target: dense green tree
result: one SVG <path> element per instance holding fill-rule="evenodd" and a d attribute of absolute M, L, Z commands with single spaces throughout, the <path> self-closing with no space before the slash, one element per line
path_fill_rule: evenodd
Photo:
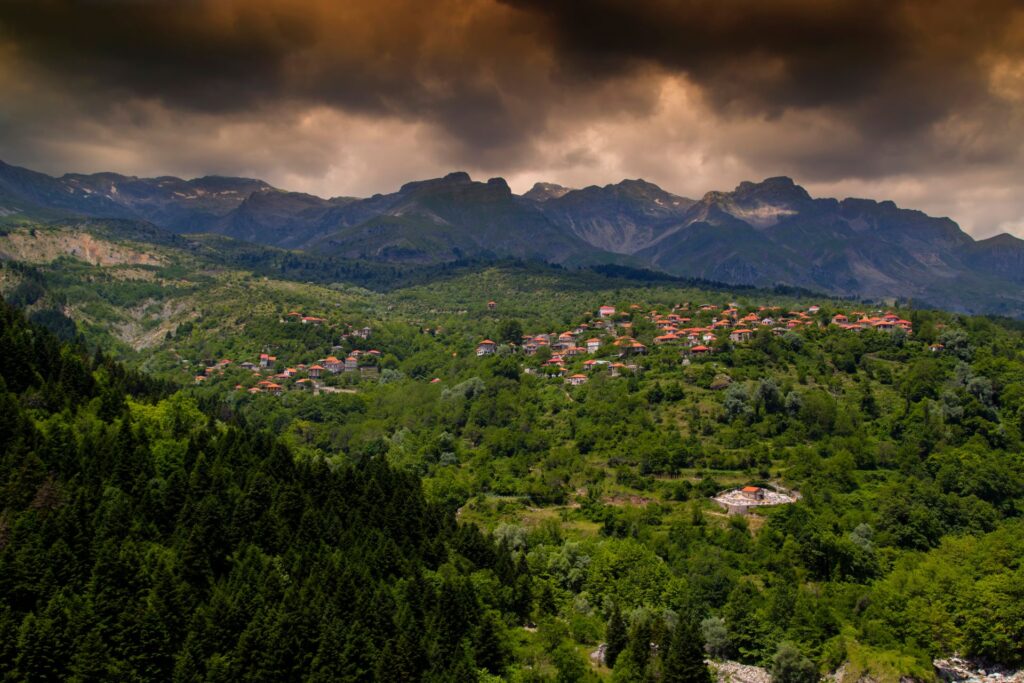
<path fill-rule="evenodd" d="M 771 674 L 774 683 L 816 683 L 820 677 L 816 666 L 794 644 L 783 642 L 772 659 Z"/>
<path fill-rule="evenodd" d="M 661 680 L 665 683 L 711 683 L 712 678 L 709 670 L 704 661 L 704 653 L 702 645 L 702 638 L 697 628 L 690 621 L 683 620 L 677 624 L 673 630 L 665 652 L 662 656 L 662 676 Z"/>
<path fill-rule="evenodd" d="M 605 641 L 606 645 L 604 655 L 605 664 L 611 668 L 615 667 L 618 657 L 627 646 L 629 637 L 628 628 L 624 618 L 617 604 L 613 603 L 606 629 Z"/>

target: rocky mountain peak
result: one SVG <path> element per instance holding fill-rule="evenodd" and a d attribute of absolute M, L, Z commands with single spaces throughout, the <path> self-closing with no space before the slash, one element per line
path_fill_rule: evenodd
<path fill-rule="evenodd" d="M 794 182 L 791 178 L 783 176 L 769 177 L 759 183 L 748 181 L 741 182 L 731 194 L 736 201 L 751 201 L 799 203 L 811 201 L 811 197 L 805 189 Z"/>
<path fill-rule="evenodd" d="M 554 183 L 540 182 L 536 182 L 530 190 L 523 194 L 523 197 L 534 201 L 541 202 L 559 198 L 571 191 L 571 189 Z"/>

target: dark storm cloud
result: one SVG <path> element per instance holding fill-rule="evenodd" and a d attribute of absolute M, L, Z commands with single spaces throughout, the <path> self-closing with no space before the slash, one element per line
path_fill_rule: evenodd
<path fill-rule="evenodd" d="M 483 0 L 361 3 L 208 0 L 83 2 L 70 0 L 12 1 L 0 4 L 0 30 L 21 54 L 99 105 L 124 97 L 156 98 L 173 107 L 215 113 L 257 109 L 286 100 L 322 103 L 354 111 L 425 119 L 437 124 L 471 150 L 513 150 L 543 129 L 550 108 L 598 82 L 631 76 L 652 65 L 685 75 L 703 88 L 710 103 L 725 115 L 774 117 L 788 108 L 827 108 L 851 120 L 869 138 L 914 134 L 960 106 L 969 106 L 983 96 L 985 82 L 976 57 L 986 48 L 1000 45 L 1013 2 L 937 3 L 930 0 L 732 0 L 651 0 L 647 2 L 620 0 L 509 0 L 501 6 Z M 638 106 L 615 98 L 601 106 Z"/>
<path fill-rule="evenodd" d="M 456 140 L 480 149 L 512 147 L 524 139 L 536 124 L 536 112 L 548 95 L 540 71 L 521 71 L 538 47 L 516 13 L 487 2 L 445 1 L 429 3 L 383 1 L 371 3 L 212 0 L 91 2 L 45 0 L 0 4 L 0 37 L 15 46 L 20 57 L 40 66 L 51 76 L 99 110 L 126 97 L 154 98 L 173 108 L 203 113 L 231 113 L 276 107 L 284 103 L 326 104 L 349 111 L 430 120 L 451 133 Z M 526 95 L 533 101 L 534 121 L 527 114 Z"/>
<path fill-rule="evenodd" d="M 641 3 L 618 0 L 593 0 L 584 4 L 569 0 L 507 0 L 509 4 L 537 15 L 567 65 L 567 79 L 578 80 L 583 73 L 596 77 L 625 70 L 640 62 L 655 63 L 670 71 L 683 73 L 703 89 L 714 108 L 722 115 L 774 117 L 789 109 L 819 109 L 851 123 L 866 142 L 890 143 L 928 132 L 927 128 L 958 110 L 967 110 L 989 102 L 985 55 L 1020 51 L 1020 2 L 946 2 L 930 0 L 729 0 L 653 0 Z M 826 159 L 825 166 L 835 165 L 835 159 Z"/>
<path fill-rule="evenodd" d="M 604 0 L 580 3 L 569 0 L 507 0 L 510 4 L 543 17 L 561 51 L 581 70 L 596 73 L 619 71 L 641 60 L 652 60 L 670 69 L 684 71 L 702 83 L 715 84 L 712 94 L 722 105 L 734 101 L 752 101 L 767 105 L 795 104 L 804 106 L 853 100 L 866 92 L 891 66 L 905 56 L 904 31 L 892 10 L 898 3 L 870 0 L 855 2 L 786 2 L 693 0 L 686 2 L 653 1 L 644 3 Z"/>

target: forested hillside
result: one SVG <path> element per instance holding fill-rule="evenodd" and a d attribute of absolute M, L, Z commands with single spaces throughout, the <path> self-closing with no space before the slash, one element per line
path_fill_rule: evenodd
<path fill-rule="evenodd" d="M 469 525 L 456 525 L 452 511 L 425 501 L 416 476 L 393 469 L 369 449 L 341 467 L 316 459 L 298 459 L 268 432 L 235 419 L 225 424 L 202 415 L 190 400 L 75 346 L 62 345 L 5 304 L 0 312 L 2 362 L 0 496 L 0 669 L 6 680 L 415 680 L 471 681 L 480 669 L 499 673 L 510 663 L 505 624 L 524 620 L 532 606 L 530 575 L 525 563 Z"/>
<path fill-rule="evenodd" d="M 529 265 L 462 266 L 383 292 L 278 280 L 170 243 L 158 248 L 106 238 L 85 256 L 41 233 L 0 271 L 0 287 L 26 310 L 3 307 L 0 502 L 0 666 L 9 680 L 346 680 L 679 681 L 707 675 L 700 658 L 765 666 L 781 681 L 811 681 L 835 671 L 840 681 L 933 680 L 932 659 L 960 653 L 986 666 L 1024 667 L 1024 336 L 1011 321 L 812 297 L 809 293 L 700 289 L 685 283 Z M 742 488 L 791 492 L 795 501 L 729 514 L 712 498 Z M 119 363 L 98 351 L 115 344 Z M 351 369 L 325 369 L 329 358 Z"/>

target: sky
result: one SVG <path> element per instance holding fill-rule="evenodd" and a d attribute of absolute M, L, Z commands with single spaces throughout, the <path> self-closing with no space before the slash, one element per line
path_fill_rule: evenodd
<path fill-rule="evenodd" d="M 239 175 L 260 177 L 279 187 L 326 196 L 360 196 L 396 190 L 402 183 L 464 169 L 479 179 L 502 175 L 518 193 L 540 180 L 578 187 L 640 177 L 690 198 L 770 176 L 789 175 L 816 195 L 873 197 L 952 218 L 977 238 L 1008 231 L 1024 238 L 1024 3 L 1016 0 L 347 0 L 3 0 L 0 4 L 0 160 L 50 173 L 112 171 L 133 175 Z"/>

